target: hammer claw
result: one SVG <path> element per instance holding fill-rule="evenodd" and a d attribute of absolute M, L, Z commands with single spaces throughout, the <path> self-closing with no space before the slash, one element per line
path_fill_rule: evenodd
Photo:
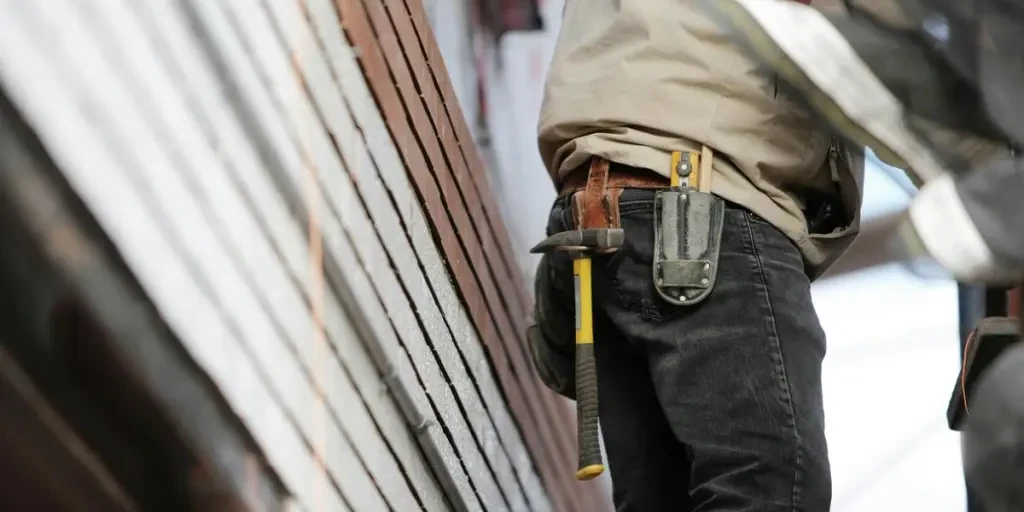
<path fill-rule="evenodd" d="M 546 253 L 556 251 L 584 252 L 588 251 L 599 252 L 608 252 L 619 248 L 624 242 L 624 230 L 620 228 L 587 228 L 589 229 L 572 230 L 554 234 L 538 244 L 529 251 L 533 253 Z"/>

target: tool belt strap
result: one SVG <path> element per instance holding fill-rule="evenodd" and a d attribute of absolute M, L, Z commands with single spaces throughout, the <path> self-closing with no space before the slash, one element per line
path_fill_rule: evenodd
<path fill-rule="evenodd" d="M 573 207 L 578 229 L 584 229 L 618 227 L 618 198 L 621 193 L 622 187 L 610 188 L 609 183 L 612 176 L 611 168 L 612 164 L 607 159 L 593 156 L 590 160 L 585 183 L 581 190 L 577 188 L 573 195 Z"/>
<path fill-rule="evenodd" d="M 672 158 L 670 176 L 670 186 L 680 186 L 685 185 L 700 192 L 711 192 L 713 153 L 708 146 L 702 145 L 700 151 L 676 151 L 672 153 Z"/>
<path fill-rule="evenodd" d="M 601 228 L 620 228 L 618 200 L 624 188 L 638 188 L 661 189 L 671 186 L 671 180 L 653 171 L 614 163 L 600 157 L 592 157 L 587 164 L 571 172 L 564 178 L 559 197 L 573 196 L 573 206 L 578 229 Z M 691 165 L 686 179 L 689 186 L 703 192 L 710 192 L 711 186 L 713 151 L 703 144 L 700 151 L 680 152 L 673 152 L 672 157 L 673 174 L 678 171 L 680 163 L 685 162 Z"/>
<path fill-rule="evenodd" d="M 608 165 L 606 176 L 602 177 L 605 189 L 635 188 L 644 189 L 659 189 L 671 186 L 669 178 L 650 170 L 611 162 L 598 157 L 593 157 L 584 165 L 568 173 L 563 179 L 559 193 L 559 197 L 569 196 L 586 188 L 593 165 L 602 162 Z M 692 161 L 696 172 L 692 172 L 688 185 L 702 192 L 709 192 L 711 187 L 713 152 L 709 147 L 702 145 L 700 152 L 672 152 L 674 169 L 682 159 Z"/>

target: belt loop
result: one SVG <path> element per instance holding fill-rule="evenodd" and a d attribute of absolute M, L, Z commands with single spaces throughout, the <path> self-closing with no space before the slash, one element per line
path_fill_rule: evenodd
<path fill-rule="evenodd" d="M 706 145 L 701 145 L 700 169 L 697 187 L 698 191 L 703 192 L 711 192 L 711 182 L 713 171 L 712 165 L 713 153 L 711 149 Z"/>
<path fill-rule="evenodd" d="M 710 192 L 711 188 L 713 152 L 708 146 L 702 145 L 700 151 L 674 151 L 671 156 L 670 183 L 673 187 L 682 186 L 684 181 L 688 187 L 701 192 Z"/>

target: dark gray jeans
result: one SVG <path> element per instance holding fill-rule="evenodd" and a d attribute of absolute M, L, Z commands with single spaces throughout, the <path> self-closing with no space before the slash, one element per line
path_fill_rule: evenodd
<path fill-rule="evenodd" d="M 717 287 L 705 302 L 687 309 L 662 302 L 653 287 L 652 274 L 654 191 L 633 189 L 622 192 L 619 206 L 627 240 L 621 251 L 594 259 L 595 346 L 598 369 L 601 425 L 618 511 L 828 511 L 831 499 L 831 480 L 824 429 L 821 372 L 826 339 L 811 301 L 810 286 L 798 248 L 772 225 L 736 205 L 727 206 Z M 572 265 L 569 255 L 559 254 L 551 260 L 550 277 L 560 301 L 572 305 Z M 566 200 L 558 200 L 550 214 L 549 234 L 574 228 Z"/>

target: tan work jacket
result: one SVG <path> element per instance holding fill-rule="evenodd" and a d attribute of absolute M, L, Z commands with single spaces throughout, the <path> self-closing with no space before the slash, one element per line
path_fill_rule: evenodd
<path fill-rule="evenodd" d="M 582 165 L 589 156 L 600 156 L 622 164 L 648 168 L 668 175 L 672 150 L 699 150 L 702 143 L 714 150 L 712 193 L 749 209 L 778 227 L 797 244 L 804 256 L 810 277 L 817 277 L 846 250 L 859 229 L 864 160 L 862 151 L 848 151 L 832 137 L 830 130 L 812 119 L 807 110 L 779 94 L 775 77 L 748 57 L 721 27 L 688 0 L 567 0 L 561 30 L 547 80 L 539 125 L 539 147 L 543 159 L 556 183 L 565 173 Z M 841 198 L 851 224 L 835 233 L 809 234 L 803 210 L 803 199 L 812 193 L 831 194 Z"/>

